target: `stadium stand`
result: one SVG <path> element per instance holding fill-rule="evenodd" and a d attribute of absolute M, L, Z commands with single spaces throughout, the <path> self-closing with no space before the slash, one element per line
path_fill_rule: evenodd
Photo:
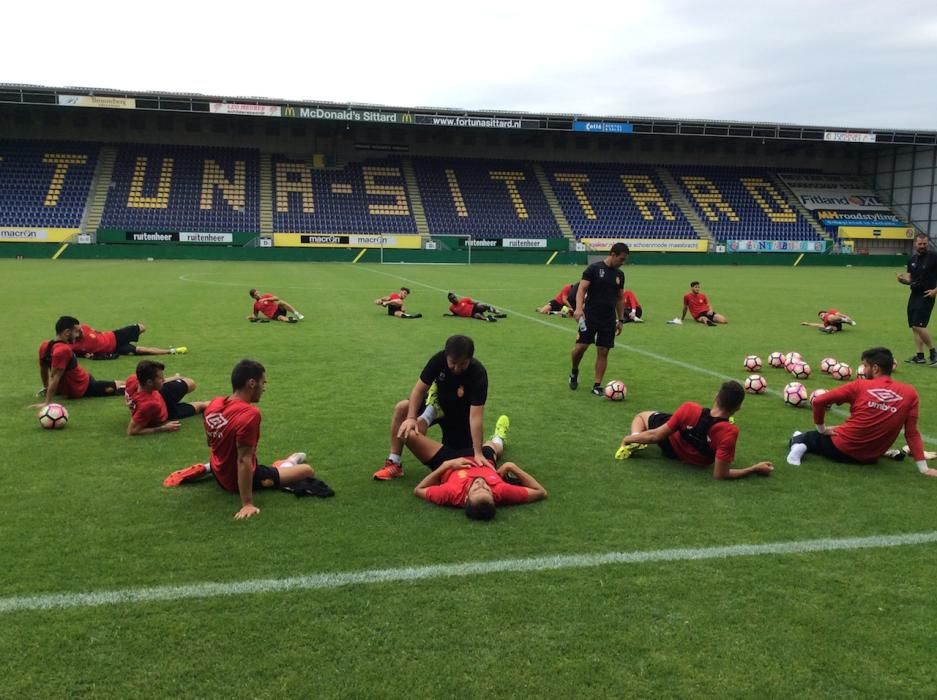
<path fill-rule="evenodd" d="M 681 188 L 684 195 L 697 212 L 700 218 L 717 240 L 821 240 L 819 234 L 796 210 L 777 181 L 773 172 L 767 169 L 755 168 L 710 166 L 668 166 L 669 170 Z"/>
<path fill-rule="evenodd" d="M 175 146 L 130 145 L 119 148 L 112 181 L 101 223 L 102 227 L 142 231 L 242 232 L 259 232 L 259 159 L 257 151 L 242 149 L 210 148 Z"/>
<path fill-rule="evenodd" d="M 413 164 L 430 232 L 434 235 L 470 236 L 482 239 L 509 238 L 540 238 L 563 237 L 547 202 L 543 191 L 530 165 L 519 161 L 445 158 L 413 158 Z"/>
<path fill-rule="evenodd" d="M 78 229 L 90 190 L 96 164 L 97 150 L 95 146 L 65 142 L 0 141 L 0 226 Z"/>
<path fill-rule="evenodd" d="M 293 160 L 280 156 L 273 156 L 272 161 L 274 187 L 273 220 L 274 231 L 285 233 L 322 233 L 415 234 L 417 230 L 403 176 L 402 166 L 397 159 L 351 163 L 340 169 L 314 169 L 310 162 Z"/>
<path fill-rule="evenodd" d="M 609 237 L 680 239 L 699 238 L 651 166 L 630 164 L 549 163 L 544 166 L 559 202 L 576 238 L 600 238 Z"/>

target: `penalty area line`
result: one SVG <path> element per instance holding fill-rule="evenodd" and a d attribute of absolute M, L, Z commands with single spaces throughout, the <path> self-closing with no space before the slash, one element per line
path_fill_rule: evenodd
<path fill-rule="evenodd" d="M 235 596 L 280 593 L 302 590 L 320 590 L 371 584 L 408 583 L 416 581 L 507 573 L 522 573 L 591 568 L 603 566 L 714 560 L 760 556 L 797 555 L 932 544 L 937 542 L 937 532 L 930 532 L 835 539 L 821 539 L 772 543 L 625 552 L 613 552 L 583 555 L 558 555 L 527 558 L 314 574 L 280 579 L 258 579 L 173 586 L 159 586 L 77 593 L 66 593 L 0 598 L 0 613 L 84 608 Z"/>

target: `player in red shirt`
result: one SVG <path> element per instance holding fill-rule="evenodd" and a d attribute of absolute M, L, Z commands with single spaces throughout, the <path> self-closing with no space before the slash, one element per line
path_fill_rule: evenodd
<path fill-rule="evenodd" d="M 469 318 L 474 318 L 485 321 L 494 322 L 499 318 L 506 318 L 506 315 L 491 305 L 485 303 L 477 302 L 469 297 L 460 298 L 450 291 L 447 296 L 450 303 L 449 311 L 451 315 Z"/>
<path fill-rule="evenodd" d="M 56 394 L 71 398 L 115 396 L 123 393 L 124 383 L 114 380 L 96 380 L 80 366 L 72 349 L 72 343 L 80 325 L 76 317 L 64 316 L 58 319 L 55 326 L 56 334 L 54 339 L 43 342 L 39 348 L 39 363 L 41 379 L 44 389 L 45 401 L 32 406 L 43 406 L 52 402 Z"/>
<path fill-rule="evenodd" d="M 822 323 L 801 322 L 801 326 L 814 327 L 820 331 L 828 334 L 843 331 L 843 324 L 856 325 L 855 321 L 845 314 L 832 308 L 827 310 L 820 310 L 817 315 Z"/>
<path fill-rule="evenodd" d="M 556 296 L 544 305 L 536 309 L 539 314 L 558 315 L 563 317 L 567 317 L 571 315 L 571 310 L 574 306 L 575 300 L 575 291 L 572 291 L 575 283 L 571 283 L 563 286 Z M 572 292 L 572 300 L 569 299 Z"/>
<path fill-rule="evenodd" d="M 305 462 L 306 454 L 298 451 L 283 460 L 274 461 L 272 467 L 257 464 L 256 448 L 260 438 L 261 414 L 256 405 L 266 388 L 265 368 L 259 362 L 244 359 L 233 368 L 231 379 L 233 393 L 229 396 L 213 398 L 205 408 L 203 422 L 211 454 L 209 462 L 196 464 L 173 473 L 163 482 L 164 486 L 176 486 L 183 482 L 201 478 L 211 472 L 220 486 L 229 492 L 241 494 L 242 508 L 234 515 L 235 519 L 246 519 L 261 512 L 253 503 L 253 494 L 256 489 L 296 486 L 315 476 L 315 470 Z"/>
<path fill-rule="evenodd" d="M 253 288 L 249 290 L 249 296 L 255 300 L 251 314 L 247 318 L 252 322 L 272 320 L 293 323 L 305 319 L 303 315 L 287 302 L 272 294 L 260 294 L 257 289 Z"/>
<path fill-rule="evenodd" d="M 729 419 L 741 408 L 745 395 L 742 385 L 735 381 L 727 381 L 721 387 L 710 410 L 692 402 L 683 403 L 673 414 L 648 411 L 637 414 L 632 421 L 631 434 L 624 437 L 616 454 L 616 459 L 627 459 L 635 452 L 651 444 L 657 444 L 665 456 L 699 468 L 714 465 L 713 478 L 718 480 L 742 478 L 754 474 L 769 476 L 773 470 L 772 463 L 765 461 L 740 469 L 732 469 L 739 430 Z"/>
<path fill-rule="evenodd" d="M 375 304 L 386 307 L 388 316 L 392 316 L 405 319 L 421 318 L 423 314 L 410 314 L 405 311 L 404 300 L 411 294 L 410 289 L 406 287 L 401 287 L 398 294 L 397 292 L 386 295 L 375 300 Z"/>
<path fill-rule="evenodd" d="M 494 519 L 498 505 L 521 504 L 546 499 L 547 491 L 529 474 L 510 461 L 496 469 L 496 462 L 503 452 L 508 423 L 507 418 L 502 416 L 494 437 L 483 446 L 484 460 L 476 461 L 472 448 L 458 449 L 449 448 L 419 432 L 412 432 L 405 441 L 409 448 L 423 463 L 441 463 L 414 488 L 414 495 L 439 505 L 463 508 L 467 518 L 478 520 Z"/>
<path fill-rule="evenodd" d="M 688 310 L 692 318 L 696 321 L 705 325 L 712 326 L 729 323 L 726 317 L 713 311 L 706 295 L 700 291 L 700 281 L 692 281 L 690 284 L 690 292 L 684 295 L 683 300 L 683 309 L 681 318 L 681 322 L 684 320 Z"/>
<path fill-rule="evenodd" d="M 813 414 L 816 430 L 803 433 L 796 431 L 791 439 L 787 463 L 798 467 L 806 453 L 815 453 L 840 462 L 866 464 L 875 462 L 887 452 L 903 428 L 911 455 L 921 473 L 928 476 L 937 476 L 937 469 L 930 469 L 925 458 L 922 439 L 917 427 L 919 412 L 919 396 L 913 386 L 895 381 L 891 376 L 895 359 L 888 348 L 877 347 L 864 351 L 861 357 L 867 379 L 857 379 L 815 398 L 813 404 Z M 830 405 L 850 403 L 850 415 L 842 425 L 829 427 L 825 426 L 825 412 Z"/>
<path fill-rule="evenodd" d="M 633 291 L 625 288 L 623 295 L 623 323 L 639 323 L 643 322 L 643 310 Z"/>
<path fill-rule="evenodd" d="M 145 360 L 138 363 L 134 374 L 129 376 L 125 385 L 125 398 L 131 417 L 126 433 L 131 436 L 176 431 L 182 426 L 179 420 L 203 413 L 208 403 L 204 401 L 186 403 L 181 400 L 196 388 L 195 380 L 177 375 L 166 381 L 164 377 L 165 366 L 158 362 Z"/>
<path fill-rule="evenodd" d="M 98 360 L 115 359 L 121 355 L 152 355 L 185 354 L 187 350 L 186 346 L 172 347 L 167 349 L 134 345 L 138 341 L 140 336 L 147 329 L 141 324 L 134 324 L 111 331 L 99 331 L 86 324 L 81 324 L 72 347 L 75 354 L 81 357 Z"/>

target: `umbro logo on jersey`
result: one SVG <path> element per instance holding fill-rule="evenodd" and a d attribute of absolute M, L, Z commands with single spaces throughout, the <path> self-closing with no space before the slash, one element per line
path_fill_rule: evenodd
<path fill-rule="evenodd" d="M 209 428 L 216 431 L 219 430 L 228 424 L 228 420 L 220 413 L 213 413 L 207 415 L 204 420 Z"/>
<path fill-rule="evenodd" d="M 885 403 L 893 403 L 903 400 L 902 396 L 891 390 L 886 388 L 875 388 L 866 390 L 879 401 Z"/>

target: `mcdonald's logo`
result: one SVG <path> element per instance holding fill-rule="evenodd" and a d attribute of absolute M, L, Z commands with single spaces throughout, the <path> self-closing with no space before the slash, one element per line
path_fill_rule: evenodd
<path fill-rule="evenodd" d="M 293 118 L 296 116 L 296 109 L 292 106 L 287 106 L 282 108 L 282 114 L 284 117 Z"/>
<path fill-rule="evenodd" d="M 401 123 L 406 124 L 413 124 L 413 115 L 410 113 L 401 113 Z"/>

